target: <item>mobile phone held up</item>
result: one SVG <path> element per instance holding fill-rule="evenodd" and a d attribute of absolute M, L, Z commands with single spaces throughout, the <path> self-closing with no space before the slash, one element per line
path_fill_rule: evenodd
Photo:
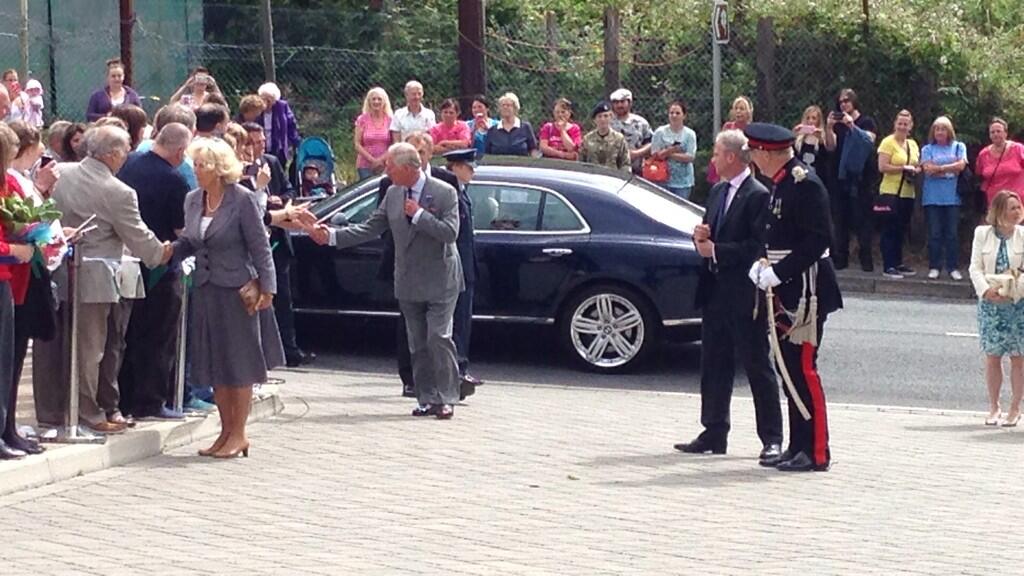
<path fill-rule="evenodd" d="M 251 178 L 257 176 L 260 170 L 260 166 L 256 163 L 252 163 L 245 166 L 243 173 L 244 177 L 249 177 Z"/>
<path fill-rule="evenodd" d="M 40 158 L 40 162 L 39 167 L 42 168 L 53 162 L 54 158 L 52 156 L 44 154 Z"/>

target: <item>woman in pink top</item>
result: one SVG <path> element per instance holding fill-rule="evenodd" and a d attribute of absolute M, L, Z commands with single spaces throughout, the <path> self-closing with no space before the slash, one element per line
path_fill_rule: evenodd
<path fill-rule="evenodd" d="M 459 120 L 459 116 L 461 112 L 460 106 L 456 100 L 449 98 L 443 101 L 440 106 L 441 121 L 432 127 L 429 131 L 434 143 L 434 156 L 440 156 L 449 151 L 464 149 L 471 147 L 472 137 L 470 130 L 466 123 Z"/>
<path fill-rule="evenodd" d="M 1024 144 L 1008 140 L 1008 126 L 1005 120 L 994 117 L 989 126 L 990 144 L 979 153 L 976 163 L 977 172 L 981 182 L 981 190 L 985 193 L 986 207 L 990 204 L 993 197 L 1000 191 L 1008 190 L 1024 198 Z"/>
<path fill-rule="evenodd" d="M 362 112 L 357 118 L 355 123 L 354 144 L 357 154 L 356 168 L 359 179 L 363 180 L 383 171 L 386 153 L 391 143 L 390 126 L 392 114 L 392 110 L 389 97 L 384 89 L 379 87 L 369 89 L 364 99 Z"/>
<path fill-rule="evenodd" d="M 722 127 L 722 131 L 729 130 L 738 130 L 743 131 L 749 123 L 753 122 L 753 115 L 754 109 L 752 101 L 745 96 L 742 95 L 735 98 L 732 103 L 730 111 L 730 120 L 725 122 Z M 706 181 L 711 184 L 717 183 L 720 179 L 713 162 L 709 162 Z"/>
<path fill-rule="evenodd" d="M 544 157 L 571 160 L 578 160 L 578 150 L 582 140 L 582 134 L 580 126 L 572 121 L 572 105 L 570 101 L 564 98 L 560 98 L 555 101 L 553 111 L 553 121 L 544 124 L 541 129 L 539 146 Z"/>

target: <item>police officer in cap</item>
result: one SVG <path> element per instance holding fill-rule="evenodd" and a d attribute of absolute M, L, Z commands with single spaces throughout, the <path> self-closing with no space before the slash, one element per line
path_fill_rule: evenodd
<path fill-rule="evenodd" d="M 842 300 L 828 250 L 833 235 L 827 192 L 822 182 L 808 166 L 794 157 L 792 146 L 796 136 L 790 130 L 773 124 L 751 123 L 745 130 L 753 162 L 773 184 L 764 223 L 765 253 L 751 268 L 748 278 L 767 294 L 766 303 L 770 317 L 769 340 L 788 401 L 790 431 L 788 447 L 774 466 L 781 471 L 826 471 L 831 463 L 825 398 L 817 367 L 817 357 L 827 314 L 842 308 Z"/>
<path fill-rule="evenodd" d="M 447 169 L 456 176 L 459 185 L 457 189 L 458 195 L 460 227 L 456 242 L 464 274 L 465 290 L 459 295 L 453 317 L 453 339 L 455 343 L 459 372 L 461 379 L 461 399 L 475 391 L 475 387 L 483 383 L 468 372 L 474 288 L 477 270 L 476 265 L 474 237 L 473 206 L 466 187 L 473 177 L 476 166 L 476 150 L 472 148 L 448 151 L 442 155 L 447 163 Z"/>

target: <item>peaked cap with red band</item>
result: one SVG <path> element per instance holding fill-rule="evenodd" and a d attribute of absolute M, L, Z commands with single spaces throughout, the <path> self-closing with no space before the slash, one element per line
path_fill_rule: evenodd
<path fill-rule="evenodd" d="M 748 140 L 748 148 L 752 150 L 775 151 L 783 150 L 793 145 L 796 138 L 795 134 L 789 129 L 778 125 L 766 123 L 751 123 L 744 129 L 744 134 Z"/>

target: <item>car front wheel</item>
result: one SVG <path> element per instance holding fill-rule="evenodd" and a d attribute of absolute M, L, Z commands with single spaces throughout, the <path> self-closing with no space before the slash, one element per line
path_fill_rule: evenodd
<path fill-rule="evenodd" d="M 563 312 L 559 326 L 560 339 L 564 347 L 574 360 L 586 368 L 596 372 L 615 373 L 628 371 L 639 364 L 648 356 L 656 341 L 656 330 L 655 317 L 646 301 L 631 291 L 614 285 L 602 285 L 586 289 L 570 300 Z"/>

